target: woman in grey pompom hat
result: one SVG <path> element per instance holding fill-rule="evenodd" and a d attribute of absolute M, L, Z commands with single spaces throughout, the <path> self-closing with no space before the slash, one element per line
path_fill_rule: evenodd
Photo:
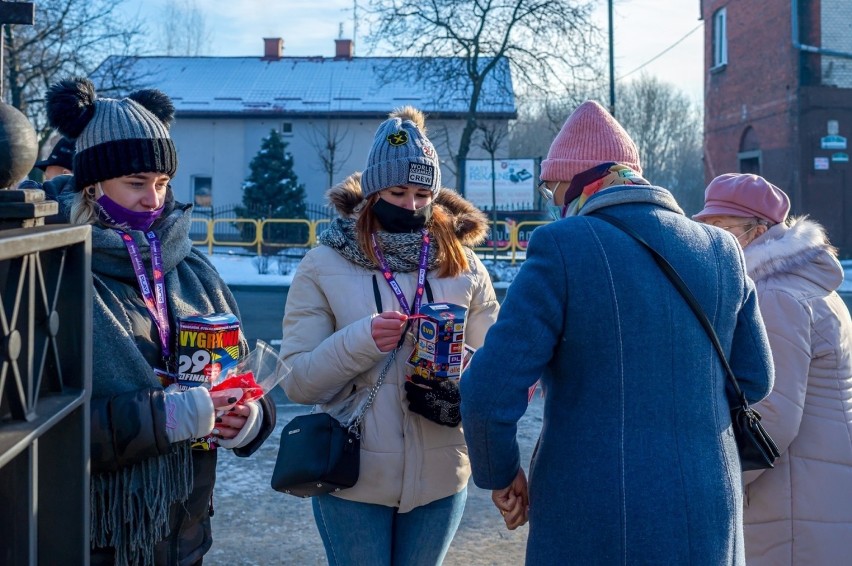
<path fill-rule="evenodd" d="M 353 488 L 313 498 L 314 515 L 330 564 L 383 564 L 440 565 L 458 526 L 465 504 L 470 470 L 460 421 L 458 383 L 464 346 L 479 347 L 499 308 L 489 275 L 471 247 L 484 240 L 489 225 L 483 213 L 453 191 L 442 187 L 438 155 L 427 136 L 423 114 L 412 107 L 397 109 L 378 127 L 363 174 L 353 174 L 326 194 L 340 215 L 320 237 L 320 244 L 303 258 L 292 282 L 285 309 L 281 358 L 294 369 L 283 384 L 288 397 L 297 403 L 316 404 L 346 424 L 352 421 L 389 362 L 388 370 L 361 424 L 360 477 Z M 459 361 L 441 377 L 441 368 L 422 376 L 406 363 L 416 350 L 408 315 L 418 314 L 420 304 L 447 302 L 466 308 L 466 321 L 454 338 Z"/>

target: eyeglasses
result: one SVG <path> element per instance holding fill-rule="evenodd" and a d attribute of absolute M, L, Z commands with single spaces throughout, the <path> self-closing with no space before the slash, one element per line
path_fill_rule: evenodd
<path fill-rule="evenodd" d="M 554 193 L 549 188 L 547 185 L 547 181 L 541 180 L 537 187 L 537 190 L 541 197 L 546 200 L 553 200 Z M 557 181 L 557 189 L 559 183 Z"/>
<path fill-rule="evenodd" d="M 744 228 L 750 224 L 751 223 L 743 223 L 745 224 L 740 224 L 728 226 L 725 226 L 713 225 L 724 230 L 729 231 L 734 228 Z M 755 228 L 758 225 L 754 224 L 751 228 L 745 231 L 747 232 Z"/>
<path fill-rule="evenodd" d="M 713 224 L 708 223 L 708 224 L 724 230 L 736 236 L 738 239 L 745 236 L 750 232 L 762 224 L 758 221 L 752 221 L 739 224 L 724 226 Z M 737 227 L 743 231 L 738 235 L 731 231 Z M 752 226 L 746 230 L 745 228 L 750 225 Z"/>

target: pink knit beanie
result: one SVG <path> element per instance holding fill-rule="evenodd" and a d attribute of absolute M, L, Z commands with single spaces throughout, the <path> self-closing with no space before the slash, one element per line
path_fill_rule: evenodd
<path fill-rule="evenodd" d="M 762 177 L 752 174 L 740 174 L 731 173 L 721 175 L 712 180 L 705 191 L 705 205 L 703 210 L 693 216 L 696 221 L 711 216 L 730 216 L 750 218 L 758 218 L 775 223 L 783 222 L 789 213 L 790 203 L 788 196 L 780 189 Z"/>
<path fill-rule="evenodd" d="M 567 182 L 577 174 L 603 163 L 616 162 L 627 166 L 638 174 L 642 173 L 638 150 L 623 127 L 598 102 L 588 101 L 582 104 L 570 115 L 551 145 L 546 159 L 542 161 L 540 176 L 542 180 Z"/>

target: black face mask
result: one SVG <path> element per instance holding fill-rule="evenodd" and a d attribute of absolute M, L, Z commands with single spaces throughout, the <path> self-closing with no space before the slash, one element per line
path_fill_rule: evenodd
<path fill-rule="evenodd" d="M 372 207 L 373 212 L 385 231 L 393 233 L 402 233 L 415 232 L 421 229 L 431 220 L 432 208 L 431 204 L 416 210 L 411 210 L 394 205 L 380 197 Z"/>

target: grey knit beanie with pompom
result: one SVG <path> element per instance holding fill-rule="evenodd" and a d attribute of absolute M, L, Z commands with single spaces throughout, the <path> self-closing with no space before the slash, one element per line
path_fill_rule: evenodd
<path fill-rule="evenodd" d="M 422 112 L 410 106 L 406 106 L 393 111 L 387 120 L 380 125 L 376 133 L 361 180 L 361 189 L 365 198 L 384 189 L 395 186 L 421 186 L 429 189 L 435 197 L 441 189 L 441 175 L 439 159 L 434 147 L 426 136 L 425 118 Z"/>

